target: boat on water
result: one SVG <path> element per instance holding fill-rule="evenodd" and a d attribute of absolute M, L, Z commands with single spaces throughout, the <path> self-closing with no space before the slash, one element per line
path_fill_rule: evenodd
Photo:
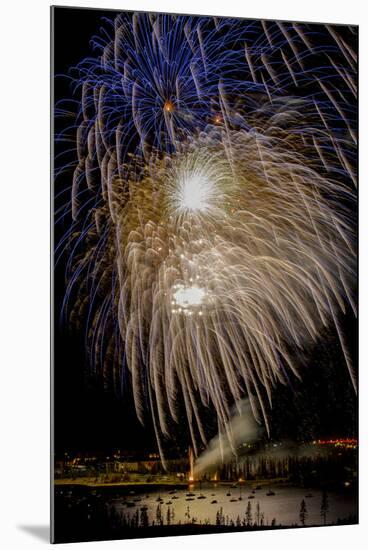
<path fill-rule="evenodd" d="M 196 495 L 194 493 L 190 492 L 185 495 L 188 497 L 193 497 Z"/>
<path fill-rule="evenodd" d="M 213 500 L 212 499 L 211 504 L 217 504 L 217 500 Z"/>
<path fill-rule="evenodd" d="M 248 496 L 248 499 L 254 499 L 255 498 L 254 495 L 252 495 L 252 494 Z"/>
<path fill-rule="evenodd" d="M 179 497 L 175 495 L 171 497 L 173 498 L 171 499 L 178 499 Z"/>
<path fill-rule="evenodd" d="M 229 491 L 230 492 L 226 493 L 226 496 L 231 496 L 231 492 Z"/>
<path fill-rule="evenodd" d="M 148 507 L 146 506 L 144 506 L 140 508 L 140 510 L 141 512 L 149 510 L 148 509 Z"/>
<path fill-rule="evenodd" d="M 171 494 L 176 494 L 177 491 L 175 489 L 168 492 L 170 493 L 167 494 L 173 495 Z"/>
<path fill-rule="evenodd" d="M 201 494 L 196 498 L 199 499 L 204 499 L 207 497 L 205 495 Z"/>
<path fill-rule="evenodd" d="M 275 494 L 275 492 L 271 490 L 269 490 L 266 494 L 266 496 L 274 496 Z"/>
<path fill-rule="evenodd" d="M 234 498 L 232 498 L 231 497 L 230 502 L 237 502 L 238 499 Z"/>
<path fill-rule="evenodd" d="M 156 502 L 163 502 L 163 499 L 159 496 L 156 500 Z"/>
<path fill-rule="evenodd" d="M 171 505 L 172 503 L 173 502 L 170 501 L 166 502 L 166 505 Z"/>
<path fill-rule="evenodd" d="M 186 498 L 186 501 L 193 501 L 196 499 L 192 497 L 188 497 L 190 498 Z"/>

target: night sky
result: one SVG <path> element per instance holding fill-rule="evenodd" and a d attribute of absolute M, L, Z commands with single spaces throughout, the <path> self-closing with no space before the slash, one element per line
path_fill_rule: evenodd
<path fill-rule="evenodd" d="M 69 330 L 67 321 L 60 321 L 60 313 L 65 291 L 65 269 L 68 255 L 64 255 L 55 270 L 54 279 L 55 308 L 54 315 L 54 348 L 55 390 L 54 394 L 55 422 L 55 450 L 57 455 L 67 451 L 88 452 L 108 452 L 114 448 L 130 450 L 156 450 L 156 444 L 150 423 L 144 428 L 137 421 L 128 383 L 120 396 L 111 388 L 103 386 L 100 382 L 87 375 L 84 334 Z M 290 375 L 289 386 L 281 386 L 275 391 L 271 423 L 273 437 L 301 440 L 325 436 L 353 436 L 357 434 L 356 414 L 357 408 L 356 399 L 337 339 L 332 333 L 321 334 L 320 343 L 310 351 L 301 370 L 303 384 Z M 112 15 L 111 11 L 55 8 L 55 28 L 54 75 L 67 74 L 70 67 L 92 53 L 89 43 L 91 36 L 99 32 L 101 19 Z M 351 314 L 341 320 L 346 333 L 353 358 L 357 362 L 357 322 Z M 67 79 L 56 77 L 55 82 L 55 101 L 71 96 L 71 90 Z M 64 200 L 68 195 L 72 177 L 70 172 L 55 181 L 55 194 L 63 193 Z M 175 443 L 184 449 L 188 445 L 184 416 L 183 425 L 177 428 L 178 437 Z M 66 217 L 55 229 L 55 243 L 57 243 L 69 226 L 70 218 Z M 56 207 L 60 206 L 56 199 Z"/>

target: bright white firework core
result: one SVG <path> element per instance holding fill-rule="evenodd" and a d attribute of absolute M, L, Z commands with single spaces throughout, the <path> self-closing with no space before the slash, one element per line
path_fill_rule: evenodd
<path fill-rule="evenodd" d="M 185 287 L 181 286 L 173 295 L 176 305 L 183 309 L 187 309 L 191 307 L 197 307 L 202 304 L 206 294 L 205 289 L 197 286 Z"/>
<path fill-rule="evenodd" d="M 181 209 L 195 211 L 202 211 L 208 209 L 210 206 L 210 201 L 214 192 L 213 185 L 209 179 L 201 173 L 197 174 L 193 174 L 184 176 L 181 182 L 179 193 L 179 203 Z"/>

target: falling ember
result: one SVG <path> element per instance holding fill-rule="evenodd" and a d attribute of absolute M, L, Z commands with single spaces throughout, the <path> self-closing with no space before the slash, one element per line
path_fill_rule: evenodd
<path fill-rule="evenodd" d="M 164 104 L 164 110 L 169 113 L 173 112 L 175 109 L 173 102 L 169 101 L 171 100 L 166 100 Z"/>
<path fill-rule="evenodd" d="M 193 451 L 192 447 L 189 447 L 188 455 L 189 465 L 189 481 L 192 482 L 194 481 L 194 458 Z"/>

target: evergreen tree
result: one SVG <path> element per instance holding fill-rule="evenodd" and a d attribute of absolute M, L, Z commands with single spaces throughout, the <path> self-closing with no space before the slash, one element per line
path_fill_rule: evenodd
<path fill-rule="evenodd" d="M 301 502 L 300 513 L 299 512 L 300 523 L 304 526 L 305 526 L 308 515 L 306 504 L 304 500 L 304 498 Z"/>
<path fill-rule="evenodd" d="M 329 510 L 329 506 L 327 492 L 325 491 L 323 491 L 321 505 L 320 514 L 324 525 L 326 525 L 327 519 L 327 515 Z"/>
<path fill-rule="evenodd" d="M 147 510 L 143 508 L 141 511 L 140 518 L 140 526 L 143 527 L 148 527 L 149 524 Z"/>
<path fill-rule="evenodd" d="M 252 524 L 252 508 L 251 503 L 249 500 L 248 503 L 246 511 L 246 520 L 247 526 L 251 526 Z"/>
<path fill-rule="evenodd" d="M 161 524 L 162 526 L 163 522 L 162 515 L 161 504 L 158 504 L 156 511 L 156 516 L 157 524 Z"/>
<path fill-rule="evenodd" d="M 257 501 L 256 512 L 256 522 L 258 526 L 260 523 L 260 506 L 259 501 Z"/>
<path fill-rule="evenodd" d="M 140 520 L 139 511 L 138 508 L 133 516 L 132 521 L 133 527 L 138 527 L 140 522 Z"/>
<path fill-rule="evenodd" d="M 190 513 L 190 509 L 188 505 L 185 515 L 185 516 L 187 519 L 187 523 L 190 523 L 190 519 L 191 517 Z"/>

